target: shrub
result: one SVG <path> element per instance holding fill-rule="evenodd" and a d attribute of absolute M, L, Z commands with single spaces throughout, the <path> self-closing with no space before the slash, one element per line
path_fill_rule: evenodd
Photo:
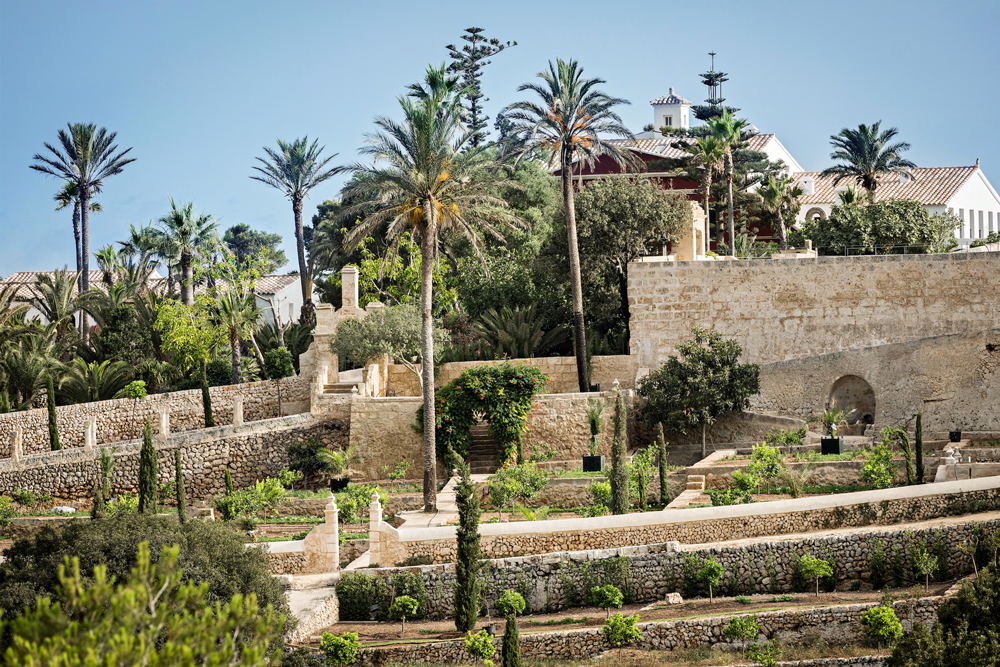
<path fill-rule="evenodd" d="M 717 587 L 724 572 L 723 566 L 716 560 L 714 555 L 709 555 L 698 572 L 698 578 L 709 586 L 710 601 L 713 601 L 713 587 Z"/>
<path fill-rule="evenodd" d="M 886 643 L 902 636 L 902 626 L 895 612 L 889 605 L 879 605 L 868 610 L 861 615 L 859 622 L 864 628 L 866 636 L 877 643 L 880 649 Z"/>
<path fill-rule="evenodd" d="M 645 511 L 647 507 L 647 492 L 648 486 L 653 476 L 657 461 L 657 449 L 651 446 L 645 448 L 633 455 L 630 471 L 632 478 L 632 482 L 636 489 L 639 509 Z"/>
<path fill-rule="evenodd" d="M 496 602 L 496 609 L 502 614 L 506 616 L 515 615 L 524 611 L 525 607 L 525 601 L 523 596 L 515 591 L 507 589 Z"/>
<path fill-rule="evenodd" d="M 154 563 L 158 560 L 164 546 L 180 545 L 179 564 L 184 581 L 205 582 L 208 586 L 207 600 L 210 604 L 227 602 L 236 594 L 255 594 L 261 611 L 271 604 L 276 613 L 289 617 L 287 602 L 279 584 L 268 572 L 267 554 L 257 549 L 246 549 L 244 536 L 223 523 L 194 521 L 181 525 L 172 517 L 143 515 L 133 512 L 98 520 L 71 522 L 59 531 L 47 526 L 35 537 L 18 539 L 5 553 L 5 561 L 0 564 L 0 606 L 5 616 L 14 616 L 26 607 L 34 609 L 36 596 L 55 594 L 59 585 L 57 571 L 66 556 L 80 558 L 80 572 L 92 572 L 96 565 L 106 565 L 108 575 L 122 582 L 129 580 L 131 571 L 136 565 L 140 542 L 148 542 Z"/>
<path fill-rule="evenodd" d="M 701 568 L 701 561 L 695 554 L 689 553 L 683 554 L 683 561 L 681 571 L 681 591 L 684 599 L 698 597 L 702 592 L 702 581 L 699 576 Z"/>
<path fill-rule="evenodd" d="M 609 507 L 611 500 L 611 486 L 609 481 L 595 481 L 590 484 L 588 488 L 592 498 L 593 504 L 605 507 Z"/>
<path fill-rule="evenodd" d="M 301 472 L 306 480 L 322 475 L 337 474 L 343 471 L 338 469 L 340 461 L 320 442 L 319 438 L 314 437 L 301 442 L 297 442 L 287 445 L 286 450 L 289 460 L 289 470 Z"/>
<path fill-rule="evenodd" d="M 747 596 L 740 595 L 735 597 L 736 602 L 741 604 L 748 605 L 752 603 L 752 599 Z"/>
<path fill-rule="evenodd" d="M 595 606 L 605 609 L 607 613 L 607 618 L 610 618 L 610 608 L 621 608 L 624 600 L 622 592 L 616 587 L 612 585 L 604 585 L 591 589 L 591 597 Z"/>
<path fill-rule="evenodd" d="M 768 642 L 763 645 L 755 641 L 751 646 L 748 654 L 751 660 L 757 663 L 763 667 L 774 667 L 777 663 L 777 658 L 781 656 L 782 651 L 775 642 Z"/>
<path fill-rule="evenodd" d="M 862 481 L 876 489 L 882 489 L 891 486 L 895 478 L 896 470 L 892 460 L 892 452 L 883 441 L 865 452 L 861 476 Z"/>
<path fill-rule="evenodd" d="M 617 394 L 614 415 L 614 435 L 612 445 L 612 468 L 610 478 L 611 498 L 609 507 L 613 515 L 628 513 L 630 495 L 628 465 L 626 458 L 628 447 L 627 422 L 627 412 L 624 400 L 624 396 L 619 388 Z"/>
<path fill-rule="evenodd" d="M 833 570 L 830 564 L 825 560 L 812 557 L 810 554 L 806 554 L 801 557 L 800 562 L 802 570 L 802 576 L 806 579 L 815 579 L 816 585 L 816 595 L 819 595 L 820 578 L 833 576 Z"/>
<path fill-rule="evenodd" d="M 14 508 L 12 499 L 7 496 L 0 496 L 0 528 L 6 529 L 10 525 L 11 521 L 16 514 L 16 510 Z"/>
<path fill-rule="evenodd" d="M 378 492 L 381 506 L 385 507 L 388 501 L 388 495 L 376 484 L 350 484 L 345 494 L 338 501 L 339 519 L 342 524 L 362 523 L 367 522 L 372 492 Z"/>
<path fill-rule="evenodd" d="M 887 585 L 887 567 L 884 543 L 880 538 L 876 538 L 874 544 L 871 548 L 869 560 L 870 579 L 873 590 L 881 590 Z"/>
<path fill-rule="evenodd" d="M 525 607 L 525 601 L 521 595 L 508 589 L 497 602 L 497 609 L 506 615 L 506 621 L 504 634 L 502 642 L 502 667 L 521 667 L 521 658 L 519 646 L 519 631 L 515 614 L 522 612 Z"/>
<path fill-rule="evenodd" d="M 496 649 L 493 643 L 493 638 L 485 630 L 481 630 L 479 633 L 473 634 L 470 630 L 463 642 L 464 647 L 467 652 L 478 660 L 489 660 L 494 654 Z"/>
<path fill-rule="evenodd" d="M 321 637 L 320 648 L 324 653 L 328 662 L 338 665 L 348 665 L 356 661 L 361 646 L 358 637 L 358 633 L 345 633 L 339 636 L 324 632 Z"/>
<path fill-rule="evenodd" d="M 416 614 L 419 606 L 417 601 L 407 595 L 403 595 L 395 598 L 389 608 L 389 614 L 390 618 L 401 621 L 401 632 L 405 632 L 405 624 L 407 616 L 412 617 Z"/>
<path fill-rule="evenodd" d="M 638 641 L 642 639 L 642 633 L 637 627 L 638 615 L 628 616 L 623 616 L 620 612 L 607 619 L 602 629 L 605 638 L 612 646 L 620 648 Z"/>
<path fill-rule="evenodd" d="M 742 645 L 741 654 L 745 656 L 749 641 L 755 641 L 760 633 L 760 626 L 755 616 L 737 616 L 730 619 L 723 631 L 723 635 L 727 638 L 736 641 L 740 641 Z"/>
<path fill-rule="evenodd" d="M 779 450 L 763 443 L 753 445 L 751 460 L 746 467 L 746 473 L 760 480 L 773 480 L 781 477 L 784 470 L 783 457 Z"/>
<path fill-rule="evenodd" d="M 107 506 L 107 514 L 110 516 L 124 515 L 138 512 L 139 502 L 139 498 L 137 494 L 125 493 L 118 496 L 114 502 Z"/>
<path fill-rule="evenodd" d="M 147 417 L 143 432 L 143 440 L 140 452 L 138 488 L 139 489 L 138 508 L 139 513 L 157 514 L 156 502 L 157 498 L 157 483 L 158 477 L 157 454 L 152 442 L 152 434 L 150 421 Z"/>

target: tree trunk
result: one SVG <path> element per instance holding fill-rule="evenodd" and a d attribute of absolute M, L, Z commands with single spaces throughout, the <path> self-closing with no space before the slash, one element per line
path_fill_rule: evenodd
<path fill-rule="evenodd" d="M 190 252 L 182 252 L 180 257 L 181 271 L 181 287 L 180 291 L 181 297 L 181 302 L 189 306 L 193 305 L 193 280 L 192 257 Z"/>
<path fill-rule="evenodd" d="M 174 283 L 173 264 L 167 261 L 167 277 L 168 295 L 172 296 L 174 289 Z"/>
<path fill-rule="evenodd" d="M 785 225 L 781 211 L 779 206 L 777 213 L 778 232 L 779 238 L 779 245 L 781 250 L 787 250 L 787 237 Z"/>
<path fill-rule="evenodd" d="M 305 325 L 312 319 L 313 307 L 311 299 L 311 279 L 306 260 L 304 241 L 304 233 L 302 216 L 303 202 L 301 196 L 293 196 L 292 201 L 295 226 L 295 237 L 300 276 L 300 282 L 303 299 L 303 303 L 300 313 L 299 323 Z"/>
<path fill-rule="evenodd" d="M 703 179 L 703 199 L 704 221 L 703 246 L 703 254 L 706 254 L 709 249 L 709 198 L 712 179 L 712 169 L 711 165 L 706 164 Z"/>
<path fill-rule="evenodd" d="M 425 512 L 436 512 L 436 421 L 434 379 L 433 328 L 432 306 L 433 302 L 433 263 L 437 238 L 437 227 L 434 210 L 430 202 L 426 201 L 424 205 L 424 212 L 427 229 L 422 236 L 421 259 L 421 315 L 422 319 L 421 338 L 422 387 L 424 415 L 424 474 L 423 491 Z"/>
<path fill-rule="evenodd" d="M 81 246 L 80 213 L 80 202 L 78 197 L 74 201 L 74 205 L 72 222 L 75 244 L 77 280 L 77 287 L 79 291 L 82 287 L 81 276 L 82 267 Z"/>
<path fill-rule="evenodd" d="M 241 360 L 240 339 L 238 332 L 235 328 L 230 328 L 230 334 L 232 373 L 232 384 L 240 384 L 242 381 Z"/>
<path fill-rule="evenodd" d="M 733 158 L 731 149 L 727 149 L 725 161 L 725 172 L 727 183 L 727 205 L 728 227 L 730 256 L 735 257 L 735 235 L 732 188 L 733 182 Z"/>
<path fill-rule="evenodd" d="M 276 378 L 277 396 L 277 400 L 278 412 L 277 416 L 280 418 L 282 415 L 281 392 L 280 383 L 280 378 Z"/>
<path fill-rule="evenodd" d="M 589 375 L 587 371 L 586 345 L 583 306 L 582 283 L 577 236 L 571 168 L 571 157 L 564 148 L 561 152 L 562 185 L 566 219 L 572 296 L 575 350 L 579 388 L 580 392 L 589 392 Z"/>
<path fill-rule="evenodd" d="M 81 221 L 81 237 L 80 246 L 81 264 L 80 291 L 81 295 L 89 290 L 89 225 L 90 189 L 88 185 L 80 184 L 78 189 Z M 84 309 L 81 313 L 81 341 L 86 345 L 89 341 L 89 315 Z"/>

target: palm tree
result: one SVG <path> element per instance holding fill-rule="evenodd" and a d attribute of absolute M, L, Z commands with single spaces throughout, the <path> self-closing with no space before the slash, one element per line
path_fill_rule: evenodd
<path fill-rule="evenodd" d="M 760 208 L 764 211 L 776 215 L 780 248 L 784 251 L 787 247 L 787 236 L 784 218 L 786 212 L 791 213 L 798 208 L 798 200 L 804 192 L 789 178 L 771 176 L 766 184 L 756 192 L 761 197 Z"/>
<path fill-rule="evenodd" d="M 507 204 L 494 193 L 511 182 L 499 174 L 498 163 L 482 149 L 463 149 L 470 139 L 460 123 L 462 108 L 457 76 L 448 75 L 443 66 L 427 69 L 426 88 L 410 89 L 415 102 L 405 96 L 398 99 L 405 118 L 402 124 L 382 116 L 374 119 L 379 131 L 366 136 L 369 144 L 359 152 L 373 159 L 374 165 L 354 164 L 348 167 L 355 175 L 342 192 L 345 201 L 352 202 L 338 213 L 338 223 L 361 217 L 344 242 L 350 248 L 356 248 L 369 234 L 385 226 L 387 259 L 396 255 L 401 239 L 408 231 L 421 241 L 421 357 L 423 361 L 422 387 L 424 410 L 424 495 L 425 512 L 436 508 L 436 462 L 434 393 L 432 291 L 433 268 L 440 229 L 450 229 L 467 237 L 478 254 L 480 245 L 477 227 L 502 240 L 497 224 L 519 228 L 525 223 L 507 210 Z"/>
<path fill-rule="evenodd" d="M 592 168 L 599 157 L 608 156 L 623 168 L 638 165 L 637 158 L 624 147 L 602 138 L 601 134 L 635 139 L 612 108 L 629 103 L 626 99 L 611 97 L 595 88 L 605 80 L 599 78 L 583 79 L 583 70 L 575 60 L 564 61 L 558 58 L 555 65 L 549 61 L 549 69 L 536 74 L 544 84 L 528 83 L 519 86 L 518 91 L 532 91 L 542 98 L 540 102 L 517 102 L 503 109 L 502 115 L 510 124 L 508 131 L 510 141 L 519 157 L 544 156 L 551 165 L 558 164 L 561 171 L 562 187 L 567 229 L 573 309 L 575 349 L 580 392 L 588 392 L 590 387 L 587 368 L 583 297 L 572 179 L 574 168 L 586 166 Z"/>
<path fill-rule="evenodd" d="M 214 318 L 216 322 L 227 330 L 231 349 L 232 373 L 232 384 L 239 384 L 242 380 L 241 349 L 242 341 L 252 336 L 255 328 L 260 320 L 261 311 L 256 305 L 256 300 L 252 293 L 241 293 L 231 285 L 227 284 L 218 290 L 214 307 Z"/>
<path fill-rule="evenodd" d="M 59 211 L 72 204 L 73 208 L 73 216 L 72 220 L 75 244 L 76 260 L 76 269 L 79 275 L 82 271 L 82 257 L 80 223 L 80 204 L 78 194 L 79 190 L 76 181 L 67 180 L 53 198 L 58 203 L 55 210 Z M 92 201 L 89 208 L 93 212 L 100 212 L 104 210 L 98 201 Z M 78 285 L 78 289 L 82 289 L 82 285 Z"/>
<path fill-rule="evenodd" d="M 166 256 L 178 256 L 182 275 L 181 286 L 181 302 L 187 305 L 193 305 L 193 296 L 194 292 L 192 260 L 194 256 L 206 252 L 217 238 L 217 223 L 211 215 L 195 216 L 192 202 L 180 207 L 171 197 L 171 211 L 158 220 L 159 229 L 153 230 L 156 243 Z"/>
<path fill-rule="evenodd" d="M 56 339 L 61 341 L 67 334 L 70 327 L 74 322 L 74 315 L 81 308 L 85 295 L 76 293 L 75 284 L 78 278 L 77 274 L 71 274 L 64 268 L 51 275 L 43 273 L 36 274 L 36 281 L 32 289 L 33 293 L 31 304 L 54 329 Z"/>
<path fill-rule="evenodd" d="M 32 169 L 76 183 L 81 219 L 80 258 L 80 292 L 84 294 L 89 288 L 89 216 L 92 194 L 100 192 L 105 179 L 120 173 L 126 165 L 136 160 L 125 156 L 131 151 L 131 147 L 119 152 L 118 147 L 114 142 L 117 133 L 108 131 L 103 127 L 99 129 L 92 123 L 69 123 L 68 131 L 59 129 L 58 136 L 62 151 L 48 143 L 44 144 L 52 155 L 34 154 L 35 164 L 29 165 Z M 86 314 L 83 314 L 80 336 L 83 341 L 87 341 L 89 325 Z"/>
<path fill-rule="evenodd" d="M 267 147 L 263 148 L 269 159 L 256 158 L 263 166 L 252 167 L 261 175 L 251 175 L 252 179 L 262 182 L 283 192 L 292 202 L 303 305 L 300 314 L 300 322 L 305 323 L 311 320 L 313 314 L 311 273 L 306 261 L 303 222 L 302 218 L 303 200 L 314 187 L 343 171 L 342 167 L 327 168 L 327 164 L 338 154 L 323 158 L 319 157 L 325 147 L 318 147 L 318 139 L 308 144 L 308 136 L 289 143 L 277 140 L 280 152 Z"/>
<path fill-rule="evenodd" d="M 713 173 L 725 160 L 725 148 L 716 136 L 708 136 L 704 138 L 697 138 L 695 143 L 686 150 L 692 156 L 691 161 L 692 166 L 701 166 L 704 216 L 703 254 L 709 250 L 709 202 Z"/>
<path fill-rule="evenodd" d="M 735 257 L 735 231 L 733 211 L 733 181 L 734 171 L 733 152 L 742 135 L 743 130 L 747 127 L 748 123 L 745 119 L 735 119 L 732 113 L 725 111 L 722 115 L 711 118 L 707 122 L 711 135 L 716 138 L 724 149 L 724 172 L 727 184 L 727 212 L 730 255 Z"/>
<path fill-rule="evenodd" d="M 87 362 L 81 358 L 76 358 L 62 368 L 62 378 L 57 384 L 59 394 L 73 404 L 92 402 L 112 399 L 128 383 L 130 376 L 130 369 L 127 363 L 119 361 Z"/>
<path fill-rule="evenodd" d="M 830 137 L 832 145 L 835 149 L 830 159 L 843 161 L 824 170 L 821 175 L 826 176 L 833 175 L 835 185 L 846 178 L 852 178 L 867 191 L 873 201 L 878 182 L 878 178 L 883 174 L 902 173 L 912 176 L 911 170 L 917 166 L 911 161 L 901 157 L 901 153 L 910 149 L 910 144 L 905 142 L 890 143 L 899 132 L 895 127 L 879 132 L 881 120 L 868 127 L 862 123 L 857 130 L 844 128 L 837 134 Z"/>
<path fill-rule="evenodd" d="M 528 307 L 512 309 L 506 306 L 499 312 L 493 308 L 482 314 L 477 328 L 489 346 L 495 358 L 507 355 L 513 358 L 531 358 L 563 343 L 568 337 L 568 332 L 564 326 L 557 326 L 546 330 L 544 317 L 537 312 L 537 304 L 532 304 Z"/>

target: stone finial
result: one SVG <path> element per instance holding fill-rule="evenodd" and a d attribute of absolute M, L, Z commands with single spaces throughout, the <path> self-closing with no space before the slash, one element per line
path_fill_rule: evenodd
<path fill-rule="evenodd" d="M 233 410 L 232 425 L 235 427 L 240 427 L 244 425 L 243 401 L 243 397 L 240 393 L 233 396 Z"/>
<path fill-rule="evenodd" d="M 22 443 L 22 429 L 19 427 L 14 427 L 11 433 L 10 440 L 11 438 L 11 457 L 15 462 L 19 462 L 23 458 Z"/>
<path fill-rule="evenodd" d="M 379 496 L 378 491 L 373 491 L 371 498 L 370 509 L 376 509 L 381 510 L 382 508 Z"/>
<path fill-rule="evenodd" d="M 613 382 L 613 387 L 616 392 L 620 389 L 620 383 L 618 379 L 616 378 Z"/>
<path fill-rule="evenodd" d="M 358 308 L 359 302 L 358 276 L 359 270 L 355 265 L 347 265 L 341 270 L 342 286 L 342 309 L 354 308 Z"/>
<path fill-rule="evenodd" d="M 163 408 L 159 414 L 159 428 L 158 439 L 161 443 L 165 443 L 168 436 L 169 436 L 170 430 L 169 426 L 170 420 L 169 410 L 167 408 Z"/>

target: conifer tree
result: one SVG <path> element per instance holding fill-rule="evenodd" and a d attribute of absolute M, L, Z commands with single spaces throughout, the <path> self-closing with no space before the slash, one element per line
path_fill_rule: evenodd
<path fill-rule="evenodd" d="M 519 632 L 516 615 L 524 611 L 526 604 L 522 596 L 514 591 L 508 589 L 497 602 L 497 607 L 506 617 L 506 623 L 502 643 L 502 667 L 521 667 L 521 656 L 519 644 Z"/>
<path fill-rule="evenodd" d="M 920 484 L 924 483 L 923 443 L 922 410 L 917 413 L 916 419 L 915 432 L 915 449 L 916 483 Z"/>
<path fill-rule="evenodd" d="M 91 518 L 96 519 L 103 518 L 106 514 L 106 505 L 102 485 L 99 480 L 95 487 L 93 507 L 91 513 Z"/>
<path fill-rule="evenodd" d="M 668 464 L 667 443 L 664 436 L 662 422 L 658 426 L 658 438 L 657 442 L 658 448 L 658 454 L 660 497 L 660 501 L 664 506 L 668 504 L 670 500 L 668 482 Z"/>
<path fill-rule="evenodd" d="M 480 588 L 479 575 L 481 563 L 479 524 L 481 516 L 479 497 L 471 477 L 470 465 L 449 448 L 449 456 L 460 478 L 456 491 L 456 503 L 459 513 L 459 525 L 456 532 L 456 585 L 454 595 L 454 616 L 456 629 L 460 632 L 466 632 L 474 630 L 478 616 Z"/>
<path fill-rule="evenodd" d="M 61 449 L 59 438 L 55 400 L 55 392 L 53 379 L 51 374 L 47 374 L 47 383 L 46 387 L 47 391 L 48 422 L 48 426 L 50 441 L 50 447 L 53 452 Z"/>
<path fill-rule="evenodd" d="M 231 474 L 229 468 L 225 469 L 225 474 L 224 478 L 225 482 L 225 496 L 230 496 L 233 492 L 233 484 Z"/>
<path fill-rule="evenodd" d="M 177 499 L 177 509 L 178 519 L 181 524 L 186 523 L 186 501 L 183 477 L 180 449 L 175 449 L 175 483 Z"/>
<path fill-rule="evenodd" d="M 627 428 L 627 414 L 623 393 L 618 389 L 616 399 L 614 418 L 614 437 L 612 445 L 612 470 L 610 482 L 611 488 L 611 514 L 624 514 L 628 512 L 630 504 L 628 465 L 626 460 L 628 447 Z"/>
<path fill-rule="evenodd" d="M 205 427 L 207 428 L 215 426 L 210 394 L 207 377 L 207 363 L 203 360 L 201 364 L 200 379 L 200 385 L 202 393 Z"/>
<path fill-rule="evenodd" d="M 150 420 L 147 418 L 143 433 L 143 440 L 139 460 L 139 488 L 138 511 L 142 514 L 156 514 L 157 478 L 158 480 L 156 451 L 153 445 Z"/>
<path fill-rule="evenodd" d="M 448 70 L 461 75 L 463 90 L 461 94 L 465 98 L 464 111 L 462 119 L 470 136 L 469 143 L 472 147 L 477 147 L 484 142 L 488 134 L 487 130 L 489 117 L 483 112 L 483 104 L 489 100 L 484 97 L 481 88 L 482 68 L 492 62 L 488 59 L 507 48 L 518 45 L 516 41 L 504 43 L 497 39 L 484 37 L 482 28 L 470 27 L 465 30 L 461 37 L 467 43 L 460 47 L 451 44 L 446 47 L 453 62 L 449 65 Z"/>
<path fill-rule="evenodd" d="M 5 389 L 0 390 L 0 414 L 10 413 L 10 403 L 8 391 Z"/>

